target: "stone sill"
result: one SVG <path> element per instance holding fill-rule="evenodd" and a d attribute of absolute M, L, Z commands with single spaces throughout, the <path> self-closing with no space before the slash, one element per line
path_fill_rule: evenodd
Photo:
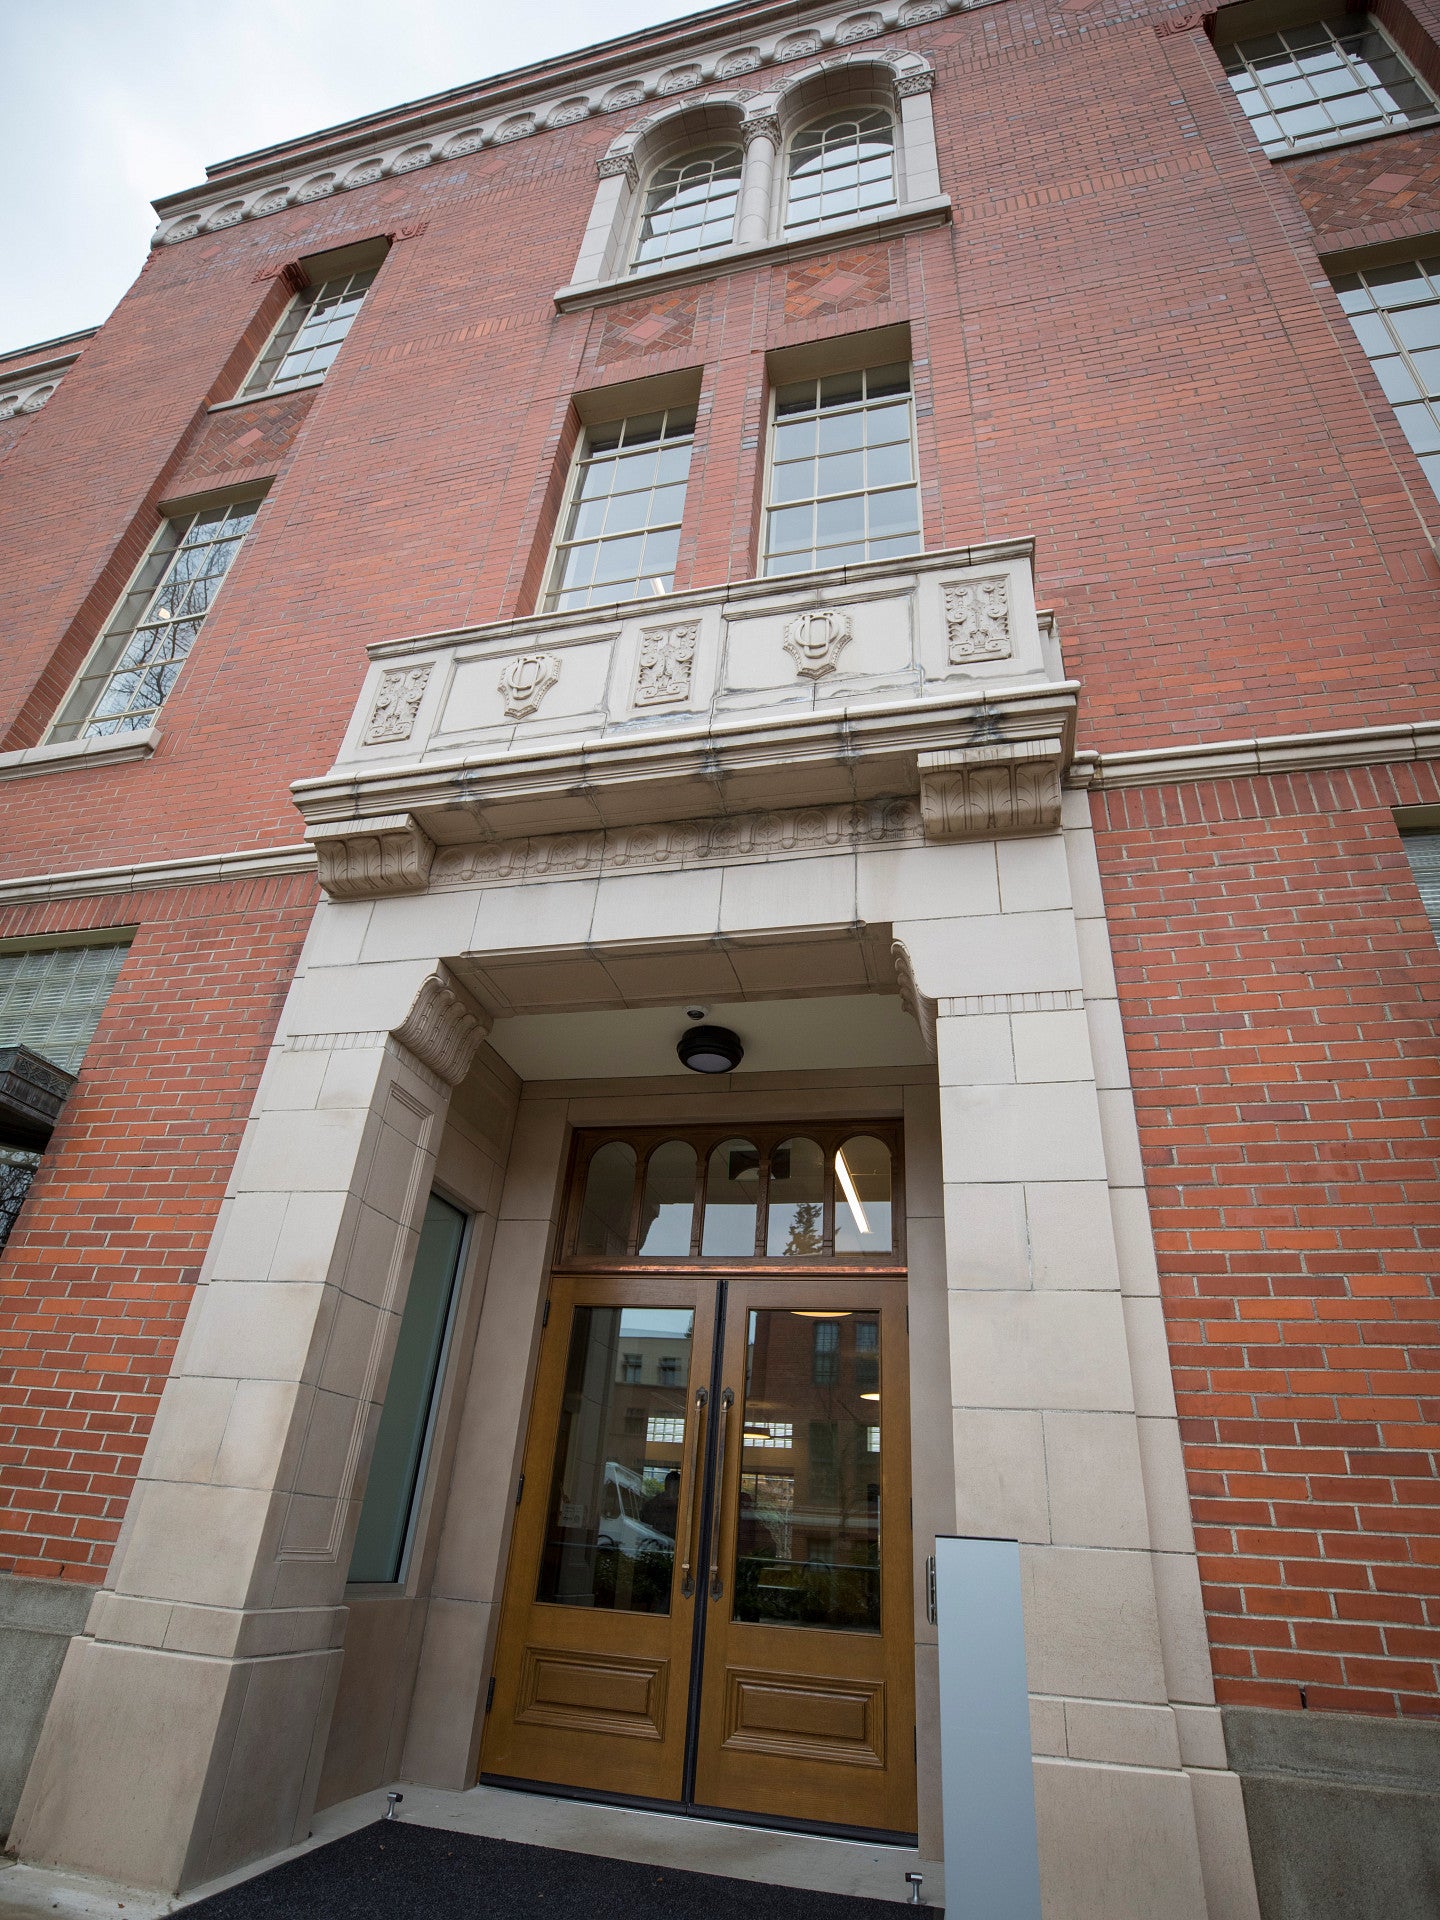
<path fill-rule="evenodd" d="M 211 414 L 268 401 L 283 399 L 293 394 L 310 390 L 324 383 L 324 374 L 293 383 L 278 389 L 272 388 L 253 394 L 243 394 L 228 400 L 212 404 L 207 410 Z"/>
<path fill-rule="evenodd" d="M 1427 118 L 1413 121 L 1401 126 L 1367 130 L 1318 141 L 1312 145 L 1267 155 L 1273 164 L 1281 165 L 1314 157 L 1341 149 L 1431 130 L 1440 125 L 1440 111 Z"/>
<path fill-rule="evenodd" d="M 42 774 L 121 764 L 146 759 L 153 753 L 162 736 L 157 724 L 146 729 L 115 736 L 42 745 L 0 755 L 0 781 Z"/>
<path fill-rule="evenodd" d="M 699 260 L 596 282 L 574 283 L 556 291 L 553 298 L 557 309 L 564 313 L 612 303 L 641 294 L 656 293 L 714 278 L 720 273 L 811 256 L 841 244 L 885 239 L 951 222 L 952 204 L 949 196 L 943 194 L 897 207 L 871 219 L 833 224 L 792 238 L 733 246 L 708 253 Z"/>

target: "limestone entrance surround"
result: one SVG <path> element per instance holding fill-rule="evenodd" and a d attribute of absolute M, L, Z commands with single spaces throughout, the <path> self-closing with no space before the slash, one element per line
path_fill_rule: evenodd
<path fill-rule="evenodd" d="M 1004 556 L 941 555 L 809 589 L 766 582 L 743 612 L 768 622 L 795 694 L 720 713 L 732 637 L 724 594 L 705 603 L 689 726 L 609 707 L 537 740 L 478 700 L 463 710 L 506 735 L 461 739 L 442 723 L 468 660 L 496 683 L 515 655 L 549 649 L 530 632 L 451 637 L 380 649 L 339 764 L 300 790 L 327 886 L 286 1004 L 107 1582 L 67 1659 L 12 1836 L 20 1855 L 170 1889 L 196 1883 L 303 1835 L 319 1789 L 347 1632 L 346 1569 L 394 1335 L 454 1088 L 490 1071 L 506 1022 L 683 1008 L 691 996 L 743 1005 L 865 992 L 906 1008 L 923 1065 L 892 1076 L 906 1118 L 907 1224 L 916 1300 L 934 1304 L 911 1344 L 949 1361 L 915 1382 L 916 1561 L 936 1530 L 1019 1538 L 1046 1920 L 1253 1920 L 1257 1912 L 1238 1780 L 1227 1768 L 1209 1656 L 1126 1060 L 1086 796 L 1061 787 L 1071 760 L 1075 693 L 1032 606 L 1026 549 Z M 456 1353 L 449 1488 L 431 1489 L 444 1591 L 428 1609 L 399 1764 L 405 1777 L 462 1786 L 473 1773 L 504 1543 L 501 1467 L 470 1497 L 483 1462 L 516 1460 L 568 1131 L 582 1110 L 607 1123 L 693 1111 L 705 1090 L 677 1068 L 673 1086 L 524 1087 L 467 1199 L 479 1216 L 467 1350 Z M 873 655 L 843 667 L 824 707 L 781 649 L 786 625 L 820 608 L 862 624 L 871 592 L 909 663 L 907 688 L 857 684 Z M 709 1095 L 735 1115 L 843 1096 L 774 1079 L 758 1057 Z M 647 608 L 586 620 L 610 637 L 601 686 L 630 685 Z M 922 1802 L 933 1802 L 935 1733 L 921 1704 Z M 933 1697 L 921 1578 L 916 1647 L 922 1698 Z M 998 595 L 969 591 L 1013 564 L 1000 654 Z"/>

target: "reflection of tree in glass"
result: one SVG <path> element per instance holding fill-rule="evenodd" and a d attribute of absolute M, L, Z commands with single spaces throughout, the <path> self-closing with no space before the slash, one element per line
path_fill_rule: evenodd
<path fill-rule="evenodd" d="M 796 1203 L 784 1252 L 785 1257 L 818 1256 L 823 1251 L 821 1233 L 821 1203 L 814 1201 Z"/>

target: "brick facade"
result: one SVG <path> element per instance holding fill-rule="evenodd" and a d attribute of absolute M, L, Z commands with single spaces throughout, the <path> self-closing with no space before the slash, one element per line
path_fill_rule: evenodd
<path fill-rule="evenodd" d="M 595 192 L 595 163 L 628 117 L 594 117 L 159 250 L 40 414 L 0 429 L 6 548 L 0 750 L 34 745 L 155 529 L 158 504 L 252 481 L 274 484 L 142 764 L 60 771 L 6 785 L 3 878 L 295 844 L 289 784 L 329 767 L 376 640 L 532 613 L 577 426 L 572 394 L 655 374 L 702 368 L 697 446 L 676 586 L 755 573 L 769 351 L 905 322 L 912 334 L 926 545 L 1036 537 L 1038 584 L 1081 692 L 1081 746 L 1100 751 L 1412 722 L 1438 703 L 1436 503 L 1323 280 L 1311 233 L 1440 217 L 1440 136 L 1431 130 L 1271 168 L 1251 138 L 1203 31 L 1162 8 L 1011 1 L 884 36 L 933 59 L 940 168 L 952 224 L 701 278 L 672 291 L 557 313 Z M 1426 770 L 1101 793 L 1096 807 L 1222 1697 L 1424 1715 L 1440 1711 L 1439 1388 L 1434 1371 L 1438 1103 L 1428 1073 L 1440 963 L 1388 810 L 1438 799 Z M 82 924 L 141 924 L 66 1120 L 0 1268 L 11 1329 L 0 1446 L 11 1510 L 0 1527 L 0 1568 L 99 1581 L 316 892 L 301 876 L 10 911 L 0 938 Z M 316 251 L 401 233 L 323 387 L 224 412 L 288 296 L 277 269 Z"/>

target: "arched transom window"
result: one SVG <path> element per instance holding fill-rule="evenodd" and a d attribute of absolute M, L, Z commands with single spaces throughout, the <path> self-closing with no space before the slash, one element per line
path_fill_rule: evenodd
<path fill-rule="evenodd" d="M 733 243 L 743 160 L 742 148 L 726 145 L 691 152 L 660 168 L 653 177 L 647 189 L 631 271 L 702 254 Z"/>
<path fill-rule="evenodd" d="M 857 216 L 896 202 L 894 122 L 884 109 L 841 109 L 811 123 L 793 136 L 789 155 L 785 226 L 789 232 Z"/>

